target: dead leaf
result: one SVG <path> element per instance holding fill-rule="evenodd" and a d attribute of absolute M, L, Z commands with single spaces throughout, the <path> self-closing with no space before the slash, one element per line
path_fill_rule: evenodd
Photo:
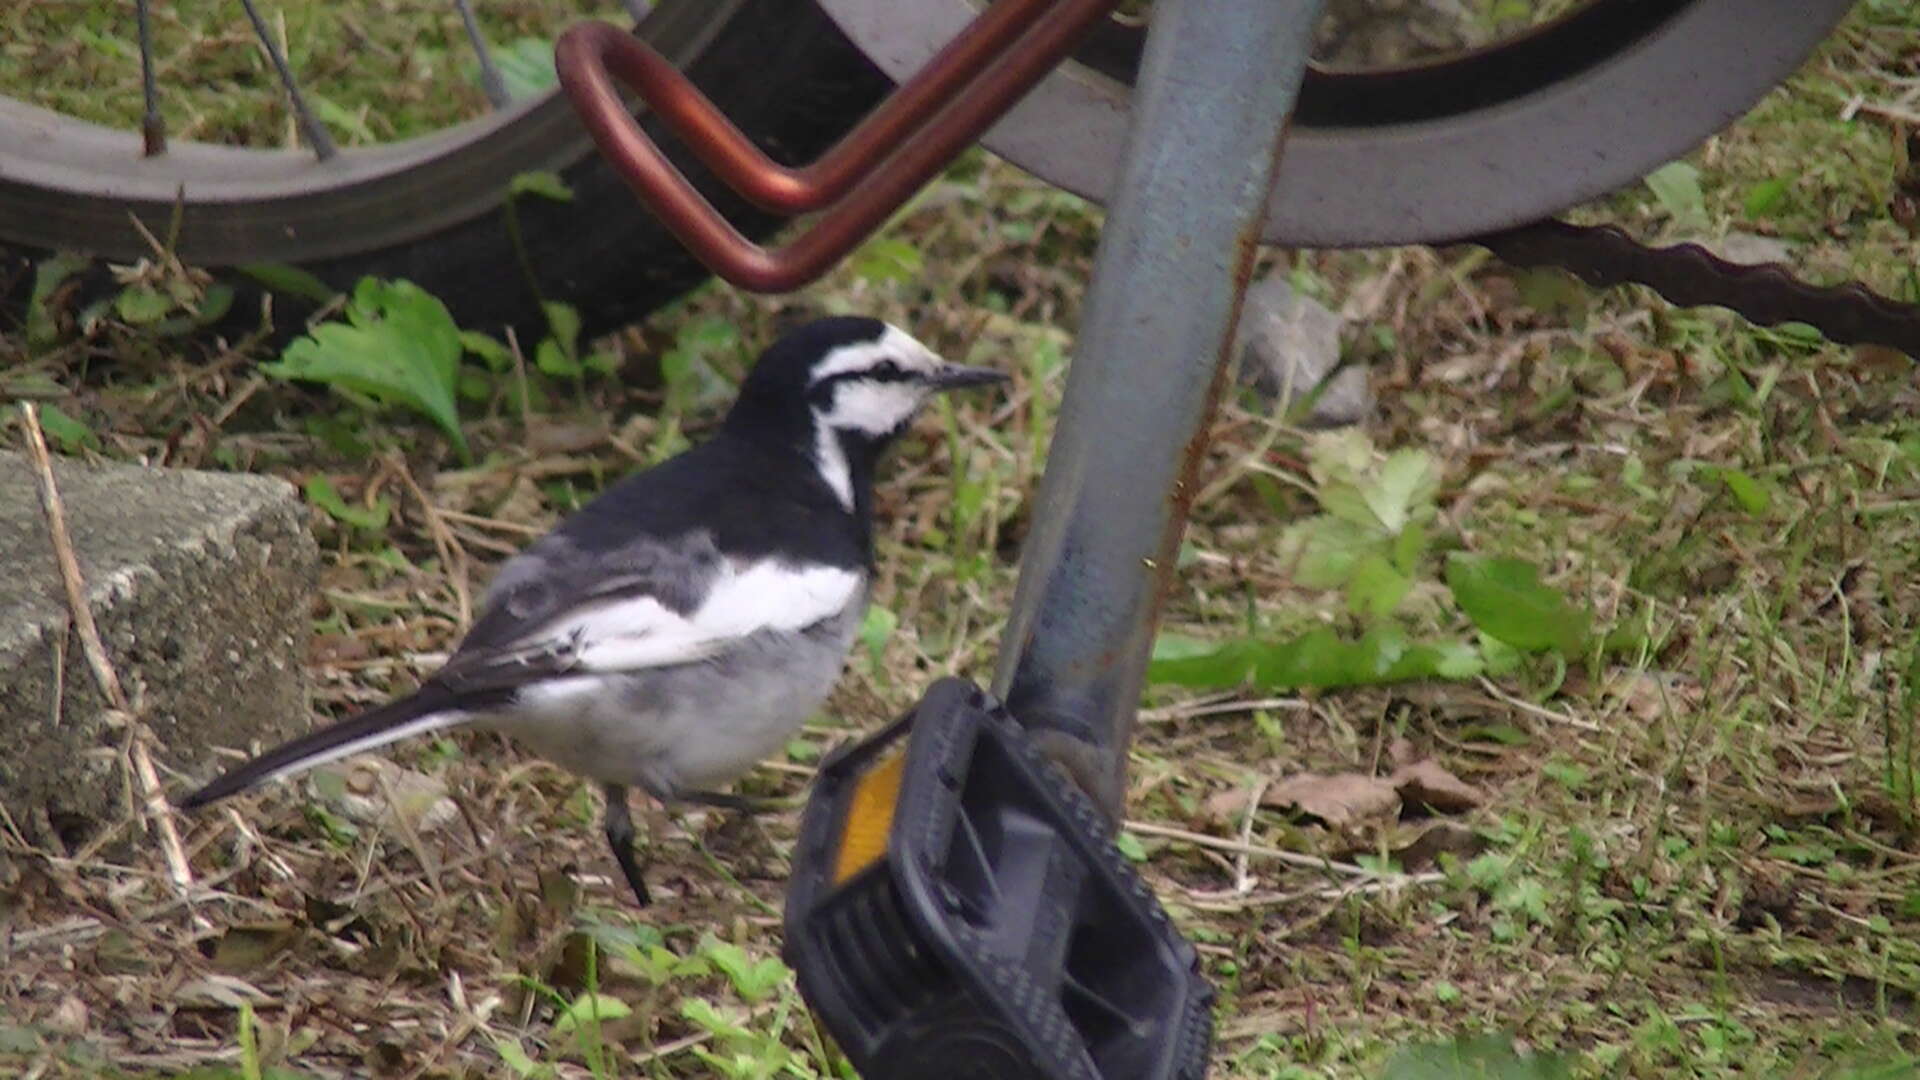
<path fill-rule="evenodd" d="M 1461 813 L 1484 805 L 1485 797 L 1477 787 L 1460 779 L 1432 759 L 1428 758 L 1400 766 L 1392 775 L 1390 780 L 1404 804 L 1409 807 L 1423 807 L 1438 813 Z"/>
<path fill-rule="evenodd" d="M 1705 695 L 1698 681 L 1682 673 L 1641 670 L 1620 671 L 1606 682 L 1602 693 L 1621 704 L 1628 714 L 1640 721 L 1652 721 L 1671 714 L 1690 710 L 1701 703 Z"/>
<path fill-rule="evenodd" d="M 604 444 L 610 431 L 604 422 L 547 422 L 535 421 L 528 426 L 525 436 L 525 445 L 530 452 L 537 455 L 552 453 L 562 454 L 581 453 Z"/>
<path fill-rule="evenodd" d="M 1263 806 L 1282 808 L 1290 807 L 1305 815 L 1317 818 L 1333 829 L 1346 830 L 1365 820 L 1393 818 L 1400 810 L 1400 797 L 1393 784 L 1386 780 L 1354 773 L 1324 775 L 1304 773 L 1281 781 L 1268 788 L 1261 800 Z"/>
<path fill-rule="evenodd" d="M 1474 858 L 1487 846 L 1487 841 L 1475 830 L 1457 822 L 1441 820 L 1432 823 L 1390 853 L 1404 871 L 1411 873 L 1431 868 L 1442 854 L 1451 854 L 1463 860 Z"/>
<path fill-rule="evenodd" d="M 447 795 L 446 784 L 436 778 L 400 766 L 378 755 L 359 755 L 315 769 L 310 783 L 317 797 L 337 813 L 360 824 L 395 825 L 395 815 L 416 833 L 424 834 L 447 825 L 457 817 L 458 809 Z"/>
<path fill-rule="evenodd" d="M 299 932 L 290 921 L 235 925 L 228 928 L 212 946 L 210 961 L 216 970 L 231 974 L 253 971 L 264 966 L 273 958 L 290 947 L 298 940 Z"/>
<path fill-rule="evenodd" d="M 1412 741 L 1402 735 L 1392 740 L 1387 749 L 1387 760 L 1397 766 L 1403 766 L 1415 761 L 1417 751 Z"/>
<path fill-rule="evenodd" d="M 1203 805 L 1206 816 L 1213 821 L 1226 824 L 1238 822 L 1250 807 L 1253 791 L 1247 788 L 1233 788 L 1217 792 L 1207 798 Z"/>
<path fill-rule="evenodd" d="M 58 1033 L 68 1035 L 76 1035 L 86 1032 L 89 1026 L 89 1010 L 86 1004 L 77 994 L 68 993 L 57 1005 L 45 1021 L 45 1026 Z"/>

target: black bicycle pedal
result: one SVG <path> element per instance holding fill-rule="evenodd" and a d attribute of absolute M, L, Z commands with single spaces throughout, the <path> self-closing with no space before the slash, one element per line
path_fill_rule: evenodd
<path fill-rule="evenodd" d="M 786 903 L 786 955 L 806 999 L 861 1073 L 871 1080 L 1197 1080 L 1204 1075 L 1211 1032 L 1211 990 L 1199 973 L 1197 956 L 1114 845 L 1104 816 L 1032 747 L 1025 731 L 986 694 L 962 679 L 936 683 L 913 712 L 866 740 L 833 755 L 822 767 L 805 810 Z"/>

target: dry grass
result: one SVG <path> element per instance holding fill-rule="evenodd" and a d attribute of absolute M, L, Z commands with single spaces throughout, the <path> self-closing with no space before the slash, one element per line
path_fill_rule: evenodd
<path fill-rule="evenodd" d="M 1486 1027 L 1580 1055 L 1583 1075 L 1840 1075 L 1840 1065 L 1920 1054 L 1920 817 L 1914 799 L 1915 665 L 1920 663 L 1920 428 L 1912 361 L 1746 327 L 1720 312 L 1677 312 L 1638 292 L 1560 295 L 1466 250 L 1276 255 L 1283 273 L 1351 318 L 1350 354 L 1372 365 L 1378 446 L 1426 448 L 1444 465 L 1434 547 L 1525 557 L 1608 627 L 1638 627 L 1644 646 L 1594 663 L 1531 662 L 1497 679 L 1296 695 L 1152 691 L 1133 761 L 1128 850 L 1202 952 L 1221 995 L 1216 1075 L 1373 1075 L 1398 1044 Z M 31 848 L 0 822 L 0 1069 L 27 1075 L 241 1075 L 247 1061 L 308 1076 L 714 1075 L 738 1053 L 803 1077 L 832 1067 L 786 982 L 768 994 L 730 971 L 730 944 L 771 957 L 795 813 L 743 820 L 705 812 L 651 822 L 653 910 L 632 912 L 600 842 L 589 787 L 489 736 L 459 735 L 392 755 L 445 784 L 455 813 L 409 826 L 354 820 L 338 799 L 300 784 L 235 801 L 186 824 L 196 894 L 174 900 L 162 860 L 130 818 L 73 853 Z M 898 624 L 859 649 L 825 716 L 744 788 L 797 797 L 823 747 L 896 714 L 936 675 L 989 673 L 1096 236 L 1097 214 L 1009 168 L 970 158 L 895 227 L 895 240 L 785 303 L 710 288 L 617 339 L 622 370 L 519 410 L 504 389 L 467 426 L 483 465 L 460 471 L 430 427 L 256 378 L 247 345 L 199 355 L 110 326 L 19 362 L 57 377 L 110 456 L 330 479 L 354 506 L 391 503 L 385 526 L 360 530 L 314 512 L 328 557 L 311 660 L 317 711 L 334 715 L 407 688 L 458 635 L 493 564 L 609 479 L 702 434 L 749 354 L 793 308 L 867 312 L 903 323 L 952 358 L 998 364 L 1016 377 L 1002 397 L 955 402 L 905 440 L 880 495 L 880 601 Z M 1778 234 L 1800 266 L 1906 290 L 1914 241 L 1890 214 L 1904 129 L 1885 109 L 1836 118 L 1851 96 L 1896 104 L 1920 40 L 1896 5 L 1876 5 L 1754 116 L 1698 153 L 1714 227 Z M 1299 485 L 1309 439 L 1243 401 L 1222 412 L 1167 627 L 1206 638 L 1360 625 L 1339 598 L 1296 586 L 1276 549 L 1281 528 L 1314 505 Z M 1244 814 L 1263 786 L 1303 771 L 1383 773 L 1404 754 L 1432 757 L 1486 794 L 1479 809 L 1336 832 L 1271 809 Z M 1464 634 L 1430 555 L 1397 622 L 1421 633 Z M 584 1040 L 553 1025 L 590 982 L 633 1009 Z M 1651 196 L 1634 190 L 1590 210 L 1652 236 L 1672 228 Z M 663 408 L 656 357 L 678 344 L 701 374 Z M 1716 468 L 1742 471 L 1771 493 L 1758 513 L 1732 499 Z M 1767 213 L 1742 209 L 1755 186 L 1778 178 L 1788 194 Z"/>

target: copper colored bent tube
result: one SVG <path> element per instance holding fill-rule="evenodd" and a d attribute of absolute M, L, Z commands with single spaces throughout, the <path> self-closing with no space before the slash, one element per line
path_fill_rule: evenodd
<path fill-rule="evenodd" d="M 1112 8 L 1117 0 L 998 0 L 942 49 L 934 59 L 816 162 L 796 170 L 777 164 L 753 145 L 705 96 L 646 43 L 604 22 L 587 22 L 566 31 L 556 47 L 556 64 L 563 87 L 601 150 L 669 229 L 714 271 L 742 288 L 764 292 L 789 291 L 820 277 L 1006 112 L 1071 50 L 1086 30 Z M 625 81 L 721 180 L 756 204 L 777 212 L 799 213 L 831 206 L 801 236 L 776 252 L 745 239 L 676 169 L 630 115 L 612 81 L 613 73 Z"/>

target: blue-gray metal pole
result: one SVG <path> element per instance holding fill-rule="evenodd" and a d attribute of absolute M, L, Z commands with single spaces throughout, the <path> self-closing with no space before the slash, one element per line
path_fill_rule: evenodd
<path fill-rule="evenodd" d="M 1170 580 L 1212 414 L 1231 376 L 1233 335 L 1292 107 L 1324 0 L 1157 0 L 1136 91 L 1128 151 L 1104 229 L 1063 406 L 1050 451 L 996 678 L 996 692 L 1041 743 L 1118 821 L 1122 808 L 1128 747 L 1161 599 Z"/>

